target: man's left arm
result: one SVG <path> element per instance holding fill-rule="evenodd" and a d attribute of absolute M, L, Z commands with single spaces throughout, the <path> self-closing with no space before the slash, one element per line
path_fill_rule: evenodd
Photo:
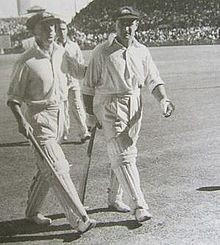
<path fill-rule="evenodd" d="M 150 91 L 158 102 L 159 102 L 163 112 L 164 117 L 170 117 L 175 108 L 173 104 L 166 94 L 166 90 L 164 85 L 164 81 L 161 79 L 160 74 L 156 66 L 148 49 L 146 49 L 146 60 L 145 65 L 146 63 L 146 68 L 147 74 L 146 72 L 146 77 L 145 84 L 146 82 Z"/>
<path fill-rule="evenodd" d="M 167 96 L 164 84 L 159 84 L 161 85 L 157 85 L 153 90 L 152 93 L 155 98 L 160 104 L 161 108 L 163 112 L 164 117 L 170 117 L 173 112 L 175 108 L 174 104 L 172 102 Z"/>

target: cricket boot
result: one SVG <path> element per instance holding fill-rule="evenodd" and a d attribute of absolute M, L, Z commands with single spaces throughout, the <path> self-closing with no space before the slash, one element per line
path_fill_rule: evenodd
<path fill-rule="evenodd" d="M 135 210 L 135 215 L 134 213 L 136 221 L 142 223 L 140 222 L 144 222 L 152 218 L 152 216 L 147 209 L 141 208 L 139 208 Z"/>

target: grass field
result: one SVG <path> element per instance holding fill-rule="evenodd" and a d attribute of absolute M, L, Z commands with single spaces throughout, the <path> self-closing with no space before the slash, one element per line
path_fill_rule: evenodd
<path fill-rule="evenodd" d="M 91 169 L 89 176 L 86 203 L 89 207 L 90 216 L 98 221 L 97 227 L 80 237 L 73 232 L 62 214 L 62 210 L 52 192 L 50 192 L 43 208 L 43 212 L 53 218 L 54 222 L 50 227 L 35 226 L 24 220 L 24 213 L 29 185 L 36 169 L 30 149 L 26 141 L 17 131 L 17 126 L 11 113 L 5 104 L 11 66 L 16 59 L 16 55 L 0 55 L 0 151 L 1 157 L 0 174 L 0 244 L 63 244 L 96 245 L 100 244 L 137 245 L 171 245 L 175 244 L 212 245 L 219 245 L 220 235 L 220 139 L 220 85 L 219 81 L 220 77 L 220 45 L 215 46 L 196 46 L 151 48 L 152 55 L 166 84 L 168 93 L 175 103 L 176 110 L 172 118 L 166 119 L 161 116 L 160 109 L 157 103 L 145 88 L 142 90 L 144 101 L 144 115 L 141 133 L 138 143 L 139 154 L 137 162 L 140 173 L 143 192 L 149 205 L 153 218 L 142 225 L 137 224 L 132 215 L 110 212 L 107 208 L 107 189 L 109 182 L 109 163 L 103 141 L 102 130 L 97 131 Z M 71 176 L 76 184 L 79 180 L 83 162 L 88 160 L 86 156 L 87 144 L 81 145 L 72 144 L 76 135 L 73 118 L 69 141 L 62 146 L 71 165 Z M 85 57 L 89 57 L 90 52 L 84 52 Z"/>

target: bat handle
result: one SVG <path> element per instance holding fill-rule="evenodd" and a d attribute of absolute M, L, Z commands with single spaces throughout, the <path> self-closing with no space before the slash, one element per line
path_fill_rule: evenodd
<path fill-rule="evenodd" d="M 91 162 L 92 151 L 94 143 L 95 136 L 97 127 L 96 126 L 92 129 L 91 133 L 91 137 L 88 146 L 87 151 L 87 155 L 89 159 L 88 164 L 84 166 L 82 173 L 82 177 L 79 188 L 79 194 L 81 202 L 84 204 L 86 190 L 88 178 L 89 170 Z"/>
<path fill-rule="evenodd" d="M 31 142 L 36 150 L 40 156 L 48 162 L 49 162 L 49 160 L 47 156 L 44 151 L 43 151 L 41 147 L 35 138 L 32 132 L 29 132 L 28 137 Z"/>
<path fill-rule="evenodd" d="M 87 156 L 90 157 L 91 157 L 93 147 L 94 143 L 95 136 L 97 127 L 96 126 L 92 129 L 91 133 L 91 137 L 88 145 L 87 152 Z"/>

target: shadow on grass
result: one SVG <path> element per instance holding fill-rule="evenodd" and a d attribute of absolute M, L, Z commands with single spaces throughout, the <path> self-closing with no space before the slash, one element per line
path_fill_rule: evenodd
<path fill-rule="evenodd" d="M 68 242 L 72 242 L 80 238 L 81 236 L 77 233 L 62 233 L 64 234 L 44 235 L 32 235 L 26 236 L 28 235 L 20 236 L 15 236 L 1 237 L 0 235 L 0 243 L 5 243 L 3 244 L 10 243 L 15 243 L 15 244 L 19 242 L 25 242 L 42 241 L 50 241 L 55 239 L 62 240 L 63 240 L 63 243 Z"/>
<path fill-rule="evenodd" d="M 96 226 L 97 227 L 103 227 L 120 226 L 125 226 L 129 229 L 134 229 L 138 228 L 142 226 L 143 225 L 139 223 L 135 220 L 125 220 L 121 221 L 117 221 L 103 222 L 98 222 Z M 109 208 L 97 208 L 95 209 L 91 209 L 87 210 L 87 212 L 89 215 L 92 214 L 104 212 L 114 212 L 121 213 L 123 212 L 113 210 Z M 65 218 L 64 214 L 62 213 L 58 214 L 52 215 L 47 217 L 49 217 L 53 220 L 64 218 Z"/>
<path fill-rule="evenodd" d="M 4 143 L 0 143 L 0 147 L 23 147 L 30 146 L 30 145 L 29 141 L 20 141 L 22 142 L 18 142 Z"/>
<path fill-rule="evenodd" d="M 110 208 L 98 208 L 94 209 L 88 209 L 87 212 L 89 214 L 99 213 L 104 212 L 119 212 L 121 211 L 116 211 Z"/>
<path fill-rule="evenodd" d="M 30 146 L 30 145 L 29 141 L 22 141 L 18 142 L 14 142 L 4 143 L 0 143 L 0 148 L 7 147 L 25 147 Z M 85 144 L 80 141 L 65 141 L 60 145 L 80 145 Z"/>
<path fill-rule="evenodd" d="M 65 141 L 60 144 L 62 145 L 81 145 L 85 143 L 86 142 L 76 141 Z"/>
<path fill-rule="evenodd" d="M 202 187 L 195 190 L 199 191 L 219 191 L 220 190 L 220 186 L 206 186 L 208 187 Z"/>
<path fill-rule="evenodd" d="M 143 225 L 139 223 L 135 220 L 124 220 L 122 221 L 116 221 L 104 222 L 100 222 L 95 226 L 98 227 L 103 227 L 120 226 L 125 226 L 130 230 L 136 229 L 142 226 Z M 92 209 L 87 211 L 88 214 L 91 214 L 103 212 L 117 212 L 121 213 L 123 212 L 112 210 L 114 209 L 108 208 L 99 208 L 95 209 Z"/>
<path fill-rule="evenodd" d="M 143 225 L 139 223 L 135 220 L 125 220 L 121 221 L 115 221 L 105 222 L 101 222 L 97 223 L 96 227 L 105 227 L 120 226 L 126 226 L 129 230 L 133 230 L 138 228 L 142 226 Z"/>
<path fill-rule="evenodd" d="M 48 226 L 42 225 L 36 225 L 25 219 L 21 219 L 19 220 L 15 220 L 0 222 L 0 243 L 12 243 L 32 241 L 50 240 L 57 239 L 63 240 L 63 242 L 70 242 L 76 240 L 80 238 L 80 234 L 76 232 L 73 231 L 69 232 L 61 232 L 63 231 L 67 231 L 72 230 L 71 226 L 68 224 L 56 225 L 58 226 L 52 225 Z"/>
<path fill-rule="evenodd" d="M 0 243 L 11 243 L 24 242 L 43 241 L 56 239 L 63 240 L 63 242 L 71 242 L 77 240 L 82 236 L 80 234 L 73 230 L 69 224 L 55 225 L 46 226 L 44 225 L 37 225 L 25 219 L 16 219 L 18 220 L 13 220 L 0 222 Z M 122 221 L 98 222 L 95 228 L 118 226 L 126 226 L 130 230 L 137 229 L 143 225 L 134 220 L 124 220 Z M 105 212 L 113 212 L 107 208 L 100 208 L 87 211 L 90 215 L 92 213 Z M 59 213 L 61 214 L 56 214 L 48 216 L 53 220 L 62 219 L 60 218 L 65 218 L 64 213 Z"/>

